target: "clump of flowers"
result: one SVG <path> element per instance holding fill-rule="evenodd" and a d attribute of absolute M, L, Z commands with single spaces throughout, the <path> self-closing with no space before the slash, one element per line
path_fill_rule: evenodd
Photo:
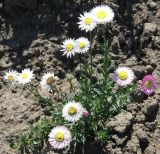
<path fill-rule="evenodd" d="M 120 67 L 116 69 L 112 77 L 115 82 L 120 86 L 125 86 L 131 84 L 135 77 L 133 71 L 128 67 Z"/>
<path fill-rule="evenodd" d="M 49 91 L 52 91 L 52 87 L 56 80 L 57 82 L 58 78 L 58 77 L 53 74 L 55 73 L 49 73 L 51 72 L 44 74 L 42 77 L 40 84 L 42 89 L 45 89 Z"/>
<path fill-rule="evenodd" d="M 48 140 L 51 145 L 54 149 L 63 149 L 70 145 L 70 143 L 72 139 L 71 133 L 69 129 L 65 126 L 57 126 L 55 127 L 51 130 L 51 131 L 49 135 L 49 139 Z"/>
<path fill-rule="evenodd" d="M 67 58 L 70 57 L 70 59 L 73 55 L 74 57 L 76 53 L 80 53 L 83 54 L 88 51 L 90 47 L 90 43 L 88 39 L 83 37 L 78 38 L 77 40 L 73 39 L 66 39 L 63 43 L 61 51 L 64 51 L 64 54 L 62 54 L 67 56 Z"/>
<path fill-rule="evenodd" d="M 73 101 L 70 102 L 68 102 L 63 108 L 63 112 L 62 110 L 63 115 L 61 115 L 65 118 L 64 119 L 70 122 L 75 122 L 77 121 L 82 117 L 84 109 L 83 108 L 81 104 L 77 102 Z"/>
<path fill-rule="evenodd" d="M 141 91 L 148 95 L 152 94 L 155 90 L 157 86 L 156 80 L 153 75 L 145 75 L 141 83 Z"/>

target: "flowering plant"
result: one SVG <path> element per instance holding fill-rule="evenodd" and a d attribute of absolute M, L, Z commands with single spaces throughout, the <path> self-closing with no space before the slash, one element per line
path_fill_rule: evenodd
<path fill-rule="evenodd" d="M 117 113 L 122 110 L 130 98 L 130 94 L 132 90 L 132 84 L 135 78 L 135 76 L 131 68 L 125 66 L 119 67 L 113 72 L 112 71 L 113 67 L 109 55 L 109 45 L 105 34 L 106 28 L 106 24 L 109 24 L 114 19 L 114 12 L 110 7 L 103 5 L 94 8 L 90 11 L 80 15 L 78 24 L 80 29 L 90 33 L 90 39 L 82 37 L 78 39 L 70 38 L 65 40 L 61 46 L 64 57 L 65 55 L 69 59 L 75 56 L 80 56 L 80 54 L 89 54 L 90 58 L 90 63 L 86 63 L 80 66 L 81 68 L 81 73 L 79 81 L 79 88 L 77 91 L 72 82 L 72 77 L 68 77 L 68 81 L 70 85 L 70 93 L 68 94 L 59 93 L 59 101 L 55 102 L 52 100 L 44 98 L 39 94 L 36 88 L 31 88 L 32 92 L 34 92 L 40 103 L 46 108 L 51 117 L 42 119 L 38 121 L 28 134 L 20 134 L 11 144 L 11 146 L 20 150 L 24 153 L 26 152 L 41 152 L 44 142 L 48 143 L 48 148 L 58 150 L 62 150 L 70 146 L 69 152 L 74 153 L 80 145 L 80 153 L 83 153 L 85 148 L 86 143 L 90 143 L 90 142 L 103 144 L 109 137 L 109 132 L 106 127 L 106 123 Z M 93 30 L 97 30 L 95 34 L 102 33 L 103 42 L 99 44 L 99 49 L 103 54 L 103 62 L 98 73 L 93 65 L 93 56 L 92 52 L 93 48 Z M 30 83 L 34 76 L 33 72 L 28 69 L 24 69 L 21 74 L 11 71 L 5 75 L 4 79 L 17 84 L 23 84 Z M 42 81 L 40 82 L 41 88 L 54 93 L 55 88 L 54 84 L 58 78 L 53 73 L 49 72 L 42 77 Z M 142 90 L 147 94 L 149 94 L 155 90 L 155 81 L 152 77 L 148 76 L 141 82 Z M 93 81 L 93 74 L 97 73 L 96 79 Z"/>

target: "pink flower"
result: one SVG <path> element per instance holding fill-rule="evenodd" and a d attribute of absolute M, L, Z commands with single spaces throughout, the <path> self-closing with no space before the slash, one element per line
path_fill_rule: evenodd
<path fill-rule="evenodd" d="M 61 149 L 65 148 L 70 145 L 70 143 L 72 139 L 71 133 L 69 129 L 65 126 L 58 126 L 54 127 L 51 131 L 49 135 L 49 139 L 48 140 L 51 145 L 54 149 Z"/>
<path fill-rule="evenodd" d="M 152 94 L 155 90 L 157 86 L 156 79 L 151 75 L 145 75 L 141 83 L 141 91 L 148 95 Z"/>
<path fill-rule="evenodd" d="M 83 113 L 83 117 L 87 117 L 91 115 L 90 114 L 87 110 L 84 110 Z"/>
<path fill-rule="evenodd" d="M 118 67 L 115 71 L 112 76 L 112 79 L 120 86 L 126 86 L 131 84 L 135 77 L 133 72 L 132 69 L 131 69 L 128 67 L 122 66 L 124 67 Z"/>

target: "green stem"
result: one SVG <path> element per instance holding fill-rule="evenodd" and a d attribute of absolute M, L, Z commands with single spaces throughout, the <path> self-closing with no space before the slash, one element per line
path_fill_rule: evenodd
<path fill-rule="evenodd" d="M 82 67 L 80 57 L 80 55 L 78 53 L 77 56 L 76 55 L 78 62 L 79 66 L 80 64 L 80 70 Z"/>
<path fill-rule="evenodd" d="M 107 78 L 107 74 L 109 67 L 110 60 L 108 54 L 108 49 L 109 51 L 108 47 L 108 43 L 106 39 L 105 32 L 105 25 L 102 29 L 103 37 L 104 42 L 103 43 L 104 57 L 104 76 L 106 80 Z"/>
<path fill-rule="evenodd" d="M 92 32 L 90 32 L 90 60 L 91 70 L 91 74 L 92 72 L 92 63 L 93 59 L 92 50 Z"/>

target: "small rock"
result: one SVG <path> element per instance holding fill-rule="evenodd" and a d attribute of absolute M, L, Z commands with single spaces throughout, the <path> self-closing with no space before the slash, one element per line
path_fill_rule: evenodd
<path fill-rule="evenodd" d="M 111 120 L 106 126 L 113 131 L 115 131 L 118 135 L 122 135 L 126 133 L 127 131 L 131 126 L 133 118 L 132 114 L 129 112 L 125 112 L 127 111 L 120 113 Z"/>
<path fill-rule="evenodd" d="M 12 89 L 12 93 L 17 93 L 17 89 Z"/>
<path fill-rule="evenodd" d="M 122 138 L 123 137 L 120 138 L 116 135 L 114 135 L 113 134 L 112 139 L 116 144 L 118 147 L 123 145 L 126 140 L 127 140 L 127 136 L 125 136 Z"/>
<path fill-rule="evenodd" d="M 160 36 L 157 36 L 153 38 L 153 47 L 159 49 L 160 49 Z"/>
<path fill-rule="evenodd" d="M 0 113 L 0 118 L 4 116 L 4 114 L 2 113 Z"/>
<path fill-rule="evenodd" d="M 147 74 L 153 74 L 151 73 L 155 70 L 154 69 L 151 65 L 147 65 L 145 69 Z"/>
<path fill-rule="evenodd" d="M 151 145 L 150 145 L 146 148 L 145 153 L 146 154 L 156 154 L 156 152 L 155 147 L 154 147 Z"/>
<path fill-rule="evenodd" d="M 141 154 L 141 150 L 139 145 L 139 141 L 137 137 L 138 136 L 132 136 L 131 140 L 129 140 L 125 148 L 125 153 L 123 154 Z"/>
<path fill-rule="evenodd" d="M 151 130 L 152 131 L 156 129 L 156 123 L 154 122 L 145 122 L 145 126 Z"/>
<path fill-rule="evenodd" d="M 144 93 L 139 90 L 136 90 L 132 92 L 131 96 L 134 101 L 140 103 L 142 103 L 144 99 Z"/>
<path fill-rule="evenodd" d="M 146 35 L 150 34 L 154 34 L 157 28 L 157 24 L 153 23 L 145 23 L 144 26 L 143 34 Z"/>
<path fill-rule="evenodd" d="M 134 71 L 134 73 L 137 78 L 138 79 L 142 79 L 145 74 L 145 68 L 142 66 L 133 66 L 132 68 Z"/>
<path fill-rule="evenodd" d="M 160 36 L 160 25 L 158 25 L 157 30 L 157 36 Z M 160 11 L 159 9 L 159 13 L 160 14 Z M 159 14 L 159 17 L 160 17 L 160 15 Z M 158 12 L 157 11 L 157 13 L 158 13 Z"/>
<path fill-rule="evenodd" d="M 151 0 L 147 2 L 147 4 L 151 9 L 155 9 L 157 5 L 157 3 L 153 1 L 151 1 Z"/>
<path fill-rule="evenodd" d="M 152 101 L 154 102 L 147 102 L 147 103 L 143 109 L 144 113 L 148 116 L 152 116 L 153 114 L 154 113 L 158 110 L 159 106 L 158 102 L 156 101 Z"/>
<path fill-rule="evenodd" d="M 138 113 L 136 116 L 135 121 L 139 123 L 143 123 L 145 120 L 145 115 L 141 113 Z"/>
<path fill-rule="evenodd" d="M 118 54 L 119 52 L 120 47 L 118 37 L 116 36 L 115 35 L 111 44 L 111 49 L 114 54 Z"/>
<path fill-rule="evenodd" d="M 127 111 L 131 112 L 134 117 L 135 117 L 136 113 L 137 115 L 138 110 L 137 105 L 135 103 L 131 103 L 127 105 Z"/>
<path fill-rule="evenodd" d="M 148 137 L 147 132 L 141 129 L 140 129 L 136 131 L 136 134 L 140 142 L 148 142 Z"/>
<path fill-rule="evenodd" d="M 39 67 L 43 67 L 43 62 L 38 60 L 39 61 L 36 61 L 35 65 Z"/>
<path fill-rule="evenodd" d="M 143 109 L 142 110 L 146 116 L 145 119 L 146 122 L 153 122 L 156 118 L 159 107 L 159 105 L 157 101 L 156 100 L 152 100 L 152 102 L 150 102 L 146 103 Z"/>
<path fill-rule="evenodd" d="M 122 150 L 120 149 L 122 148 L 117 148 L 114 150 L 114 154 L 123 154 Z"/>

